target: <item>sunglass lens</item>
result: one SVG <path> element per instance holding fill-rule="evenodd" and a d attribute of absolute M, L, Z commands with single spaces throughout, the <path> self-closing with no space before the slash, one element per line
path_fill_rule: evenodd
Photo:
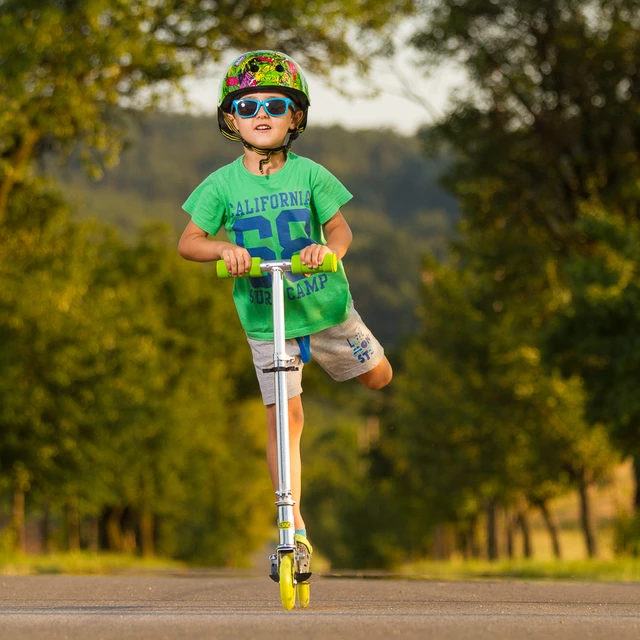
<path fill-rule="evenodd" d="M 279 98 L 269 100 L 264 104 L 269 114 L 273 116 L 280 116 L 284 115 L 287 111 L 288 105 L 286 100 Z"/>
<path fill-rule="evenodd" d="M 246 99 L 248 100 L 243 100 L 236 103 L 236 108 L 237 112 L 240 117 L 249 117 L 254 116 L 257 111 L 258 107 L 258 103 L 256 100 Z"/>

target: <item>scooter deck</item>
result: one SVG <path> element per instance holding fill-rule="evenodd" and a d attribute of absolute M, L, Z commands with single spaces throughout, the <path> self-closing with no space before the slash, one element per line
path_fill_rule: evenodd
<path fill-rule="evenodd" d="M 313 572 L 301 573 L 295 572 L 295 579 L 297 584 L 302 584 L 308 582 L 313 575 Z M 278 576 L 274 576 L 273 574 L 269 574 L 269 576 L 274 582 L 278 583 L 279 581 Z"/>

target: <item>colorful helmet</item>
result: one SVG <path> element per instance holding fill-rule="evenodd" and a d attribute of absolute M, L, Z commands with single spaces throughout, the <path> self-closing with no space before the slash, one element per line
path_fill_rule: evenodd
<path fill-rule="evenodd" d="M 238 132 L 231 128 L 228 116 L 224 115 L 230 113 L 232 101 L 246 94 L 272 88 L 291 97 L 304 113 L 296 132 L 298 136 L 306 127 L 308 110 L 310 103 L 308 86 L 301 68 L 292 58 L 280 52 L 267 50 L 259 50 L 246 53 L 237 58 L 229 67 L 221 82 L 218 103 L 218 121 L 222 134 L 233 140 L 240 140 Z"/>

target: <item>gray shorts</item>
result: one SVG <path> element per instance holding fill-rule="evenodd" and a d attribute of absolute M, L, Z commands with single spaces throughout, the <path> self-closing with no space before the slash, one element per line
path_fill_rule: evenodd
<path fill-rule="evenodd" d="M 349 317 L 343 323 L 310 335 L 310 355 L 335 381 L 343 381 L 357 377 L 369 371 L 379 364 L 384 355 L 384 349 L 366 326 L 357 312 L 352 306 Z M 275 404 L 275 384 L 274 373 L 264 373 L 263 369 L 272 367 L 274 356 L 273 341 L 260 341 L 248 337 L 264 404 L 268 405 Z M 300 348 L 296 339 L 288 339 L 286 343 L 286 353 L 295 360 L 292 364 L 298 367 L 297 371 L 287 372 L 287 383 L 288 397 L 292 398 L 302 393 L 302 374 L 303 364 L 300 354 Z"/>

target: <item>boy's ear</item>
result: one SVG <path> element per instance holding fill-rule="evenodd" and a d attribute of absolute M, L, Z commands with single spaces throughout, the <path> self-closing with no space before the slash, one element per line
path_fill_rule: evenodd
<path fill-rule="evenodd" d="M 295 130 L 298 126 L 304 115 L 304 112 L 299 109 L 294 112 L 294 113 L 292 117 L 290 129 Z"/>

